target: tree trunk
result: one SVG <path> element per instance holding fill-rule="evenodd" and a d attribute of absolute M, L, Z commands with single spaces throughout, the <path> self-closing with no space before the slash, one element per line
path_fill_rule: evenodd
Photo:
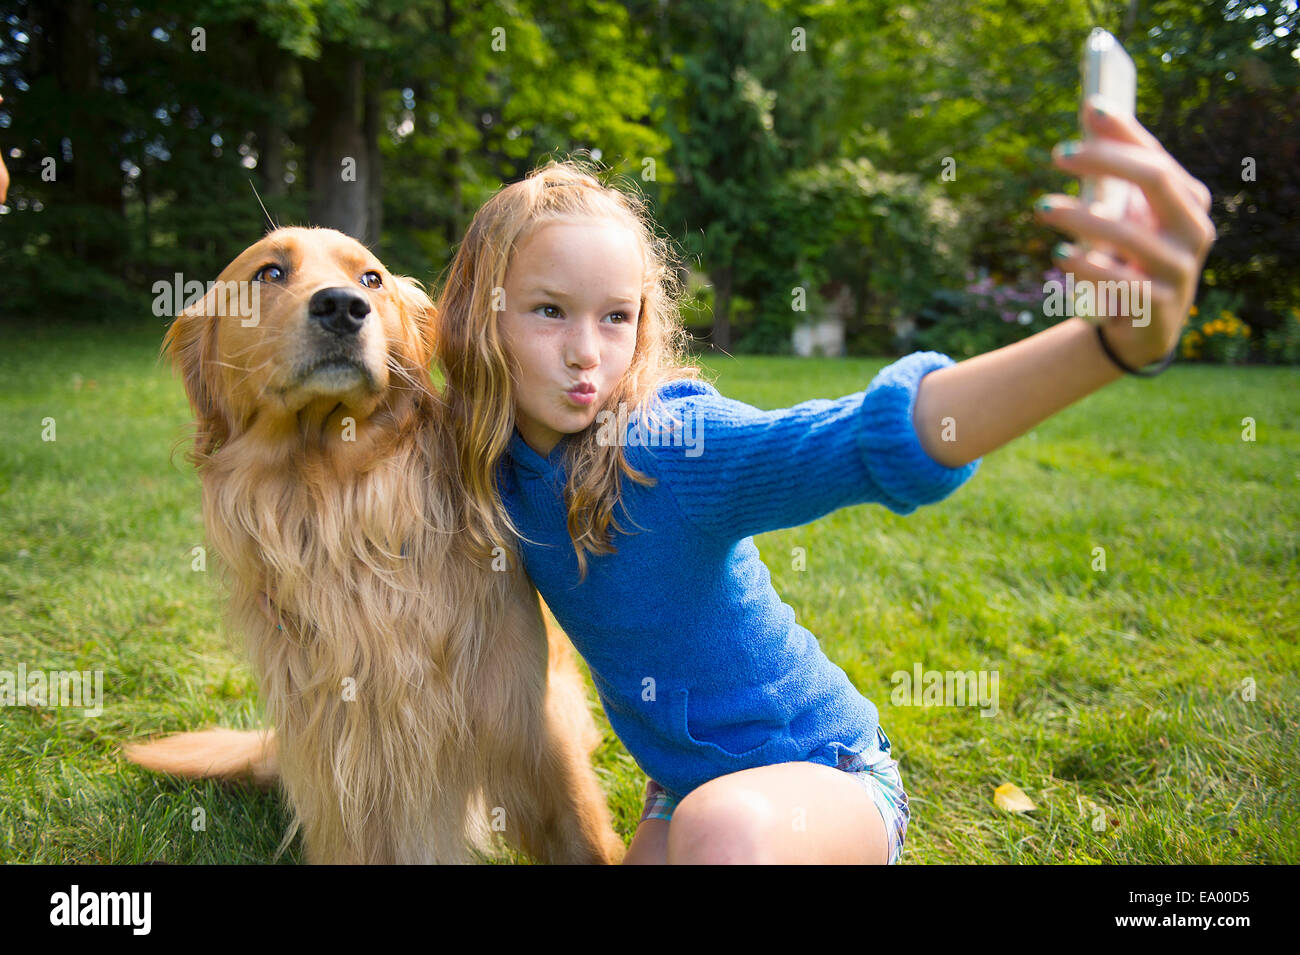
<path fill-rule="evenodd" d="M 304 92 L 312 110 L 305 146 L 309 199 L 308 214 L 311 224 L 336 229 L 364 242 L 369 228 L 370 182 L 373 158 L 365 138 L 365 70 L 358 51 L 338 44 L 323 44 L 319 61 L 303 63 Z"/>
<path fill-rule="evenodd" d="M 1127 43 L 1129 38 L 1132 34 L 1135 25 L 1138 12 L 1138 0 L 1129 0 L 1129 2 L 1119 37 L 1117 37 L 1121 44 Z"/>
<path fill-rule="evenodd" d="M 733 278 L 732 267 L 729 265 L 713 271 L 712 276 L 714 284 L 714 318 L 711 342 L 714 349 L 727 353 L 731 346 L 731 303 Z"/>
<path fill-rule="evenodd" d="M 265 43 L 266 54 L 259 59 L 259 69 L 263 98 L 268 108 L 255 130 L 258 146 L 258 170 L 262 195 L 268 199 L 282 197 L 287 191 L 285 179 L 285 143 L 287 132 L 286 119 L 288 112 L 286 101 L 292 61 L 271 43 Z M 272 215 L 276 214 L 268 203 L 268 209 Z"/>
<path fill-rule="evenodd" d="M 446 241 L 448 249 L 454 247 L 462 235 L 462 230 L 466 225 L 463 208 L 461 162 L 461 152 L 456 146 L 447 146 L 443 153 L 443 175 L 448 179 L 445 192 L 450 213 L 444 224 Z"/>
<path fill-rule="evenodd" d="M 447 248 L 452 249 L 460 239 L 465 223 L 462 197 L 461 152 L 453 143 L 444 148 L 442 174 L 446 183 L 445 190 L 450 214 L 444 224 Z M 443 0 L 440 32 L 446 37 L 451 38 L 457 22 L 456 6 L 453 0 Z M 434 95 L 431 85 L 426 87 L 425 98 L 431 101 Z"/>
<path fill-rule="evenodd" d="M 95 9 L 88 0 L 73 0 L 69 3 L 50 5 L 40 20 L 46 32 L 38 58 L 48 53 L 56 83 L 69 105 L 66 135 L 71 147 L 71 161 L 62 152 L 59 139 L 51 136 L 45 146 L 48 157 L 53 159 L 55 181 L 68 184 L 74 202 L 84 209 L 81 221 L 58 228 L 52 238 L 55 248 L 67 256 L 119 274 L 124 250 L 122 238 L 126 233 L 121 177 L 114 145 L 118 131 L 110 128 L 111 117 L 101 85 Z"/>
<path fill-rule="evenodd" d="M 382 159 L 379 142 L 382 112 L 382 85 L 375 69 L 371 69 L 367 77 L 364 108 L 363 133 L 365 138 L 368 174 L 366 182 L 367 190 L 367 223 L 363 242 L 379 253 L 381 248 L 383 217 L 382 184 Z"/>

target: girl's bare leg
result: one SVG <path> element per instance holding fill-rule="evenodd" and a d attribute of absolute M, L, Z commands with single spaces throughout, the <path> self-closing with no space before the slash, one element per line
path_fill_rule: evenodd
<path fill-rule="evenodd" d="M 668 835 L 671 820 L 653 818 L 645 820 L 639 824 L 631 844 L 623 860 L 623 864 L 666 864 L 667 860 Z"/>
<path fill-rule="evenodd" d="M 885 864 L 888 858 L 889 840 L 881 814 L 861 783 L 839 769 L 808 762 L 790 762 L 745 770 L 715 778 L 692 791 L 677 806 L 670 821 L 650 818 L 639 826 L 625 861 L 629 863 L 658 864 Z"/>

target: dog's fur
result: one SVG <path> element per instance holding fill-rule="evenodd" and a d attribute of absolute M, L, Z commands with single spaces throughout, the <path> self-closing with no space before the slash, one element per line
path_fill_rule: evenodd
<path fill-rule="evenodd" d="M 273 734 L 210 730 L 127 747 L 127 757 L 142 766 L 194 777 L 242 778 L 266 784 L 279 776 L 294 812 L 294 831 L 301 827 L 311 863 L 468 862 L 470 847 L 490 849 L 494 832 L 541 862 L 616 862 L 623 852 L 588 757 L 600 740 L 567 639 L 544 619 L 539 599 L 512 549 L 503 548 L 490 564 L 465 551 L 456 453 L 441 422 L 445 407 L 430 382 L 432 305 L 415 283 L 391 275 L 362 244 L 329 229 L 277 229 L 234 259 L 202 302 L 185 311 L 168 329 L 162 349 L 182 375 L 198 426 L 191 458 L 200 470 L 206 531 L 220 556 L 229 590 L 228 627 L 244 635 Z M 358 293 L 371 306 L 354 335 L 332 330 L 308 304 L 324 288 Z M 252 327 L 233 284 L 257 277 L 259 315 Z M 279 631 L 258 606 L 265 592 L 285 628 Z M 260 271 L 274 263 L 282 275 Z"/>

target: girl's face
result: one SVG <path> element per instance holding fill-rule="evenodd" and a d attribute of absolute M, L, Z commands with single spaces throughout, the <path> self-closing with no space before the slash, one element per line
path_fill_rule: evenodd
<path fill-rule="evenodd" d="M 527 444 L 545 457 L 565 435 L 588 428 L 627 370 L 634 354 L 644 271 L 636 237 L 630 229 L 611 220 L 583 219 L 547 223 L 536 228 L 516 250 L 505 279 L 505 306 L 500 325 L 516 370 L 515 405 L 516 427 Z"/>

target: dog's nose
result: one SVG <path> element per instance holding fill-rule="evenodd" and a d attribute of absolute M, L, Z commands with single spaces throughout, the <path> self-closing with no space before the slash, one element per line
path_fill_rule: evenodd
<path fill-rule="evenodd" d="M 360 329 L 371 309 L 370 303 L 364 295 L 353 289 L 339 287 L 323 289 L 313 294 L 309 302 L 309 315 L 325 329 L 339 335 L 354 335 Z"/>

